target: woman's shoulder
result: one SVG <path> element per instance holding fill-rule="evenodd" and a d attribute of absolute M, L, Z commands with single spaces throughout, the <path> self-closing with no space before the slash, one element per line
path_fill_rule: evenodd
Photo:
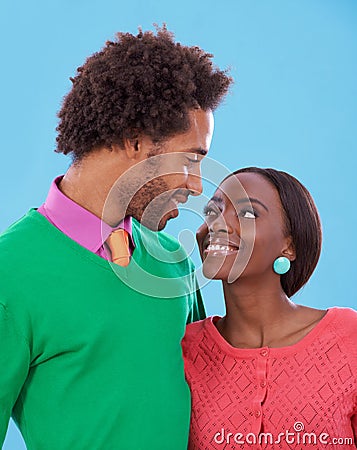
<path fill-rule="evenodd" d="M 333 316 L 334 321 L 338 323 L 344 326 L 342 327 L 349 329 L 350 327 L 353 331 L 353 332 L 357 333 L 357 311 L 351 308 L 347 307 L 336 307 L 338 306 L 329 309 L 329 310 Z"/>
<path fill-rule="evenodd" d="M 357 357 L 357 311 L 351 308 L 343 307 L 335 307 L 328 309 L 331 317 L 331 322 L 330 322 L 333 326 L 333 328 L 339 337 L 340 343 L 348 347 Z"/>
<path fill-rule="evenodd" d="M 186 326 L 186 332 L 185 330 L 184 340 L 189 340 L 194 339 L 199 335 L 204 333 L 204 330 L 207 324 L 211 319 L 211 317 L 210 317 L 205 318 L 205 319 L 194 322 L 191 323 Z"/>
<path fill-rule="evenodd" d="M 200 343 L 205 342 L 210 340 L 210 334 L 208 331 L 212 325 L 212 321 L 213 317 L 208 317 L 202 320 L 191 323 L 186 326 L 186 331 L 184 337 L 182 341 L 182 345 L 184 352 L 194 348 L 200 344 Z"/>

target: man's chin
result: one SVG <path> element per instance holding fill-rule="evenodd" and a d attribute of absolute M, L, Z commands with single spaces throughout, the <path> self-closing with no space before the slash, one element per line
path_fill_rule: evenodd
<path fill-rule="evenodd" d="M 168 221 L 175 218 L 179 215 L 179 211 L 177 207 L 165 211 L 157 209 L 156 210 L 152 209 L 146 209 L 143 213 L 140 211 L 127 210 L 127 214 L 133 217 L 144 226 L 149 229 L 153 231 L 159 231 L 163 230 L 166 226 Z"/>
<path fill-rule="evenodd" d="M 169 219 L 174 218 L 170 215 L 165 215 L 165 216 L 161 218 L 159 222 L 157 221 L 157 217 L 153 218 L 144 217 L 140 217 L 132 216 L 137 220 L 144 226 L 149 229 L 153 231 L 159 231 L 163 230 L 166 226 Z"/>

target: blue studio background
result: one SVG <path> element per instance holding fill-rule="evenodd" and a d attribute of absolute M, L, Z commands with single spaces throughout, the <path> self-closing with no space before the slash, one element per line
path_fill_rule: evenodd
<path fill-rule="evenodd" d="M 357 245 L 356 241 L 357 219 L 356 197 L 357 39 L 357 3 L 353 0 L 232 0 L 166 1 L 134 0 L 127 2 L 116 0 L 35 0 L 31 2 L 4 0 L 0 3 L 1 65 L 1 188 L 0 231 L 4 229 L 32 207 L 37 207 L 44 201 L 51 181 L 58 174 L 65 173 L 70 159 L 54 153 L 56 117 L 62 98 L 71 87 L 69 78 L 90 54 L 100 49 L 118 30 L 136 32 L 138 24 L 145 29 L 153 29 L 152 24 L 166 22 L 178 41 L 188 45 L 198 45 L 215 55 L 215 62 L 222 67 L 231 67 L 231 72 L 236 81 L 231 93 L 215 115 L 215 132 L 210 155 L 231 170 L 250 165 L 276 168 L 290 172 L 302 181 L 312 193 L 319 209 L 324 227 L 324 244 L 320 263 L 310 282 L 296 298 L 297 302 L 323 308 L 333 305 L 357 307 L 355 286 Z M 195 230 L 202 220 L 197 213 L 184 209 L 178 219 L 169 224 L 167 230 L 192 245 L 192 232 L 181 233 L 183 229 Z M 202 290 L 209 314 L 223 314 L 224 308 L 219 281 L 206 284 Z M 16 428 L 11 422 L 4 450 L 18 450 L 26 448 Z M 212 194 L 212 186 L 205 182 L 205 196 Z M 198 256 L 195 250 L 192 257 L 199 266 Z"/>

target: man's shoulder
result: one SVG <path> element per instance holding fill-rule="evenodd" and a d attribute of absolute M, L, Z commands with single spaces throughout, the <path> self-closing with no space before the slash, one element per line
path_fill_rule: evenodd
<path fill-rule="evenodd" d="M 186 260 L 193 268 L 193 262 L 180 242 L 173 236 L 164 231 L 152 231 L 147 228 L 134 219 L 133 222 L 133 228 L 140 236 L 140 240 L 142 245 L 155 255 L 159 255 L 164 257 L 166 253 L 169 259 L 168 263 L 174 261 L 178 262 Z"/>
<path fill-rule="evenodd" d="M 0 238 L 1 242 L 8 239 L 13 236 L 17 237 L 19 233 L 28 230 L 33 226 L 36 221 L 37 213 L 36 209 L 33 208 L 28 211 L 22 216 L 10 225 L 4 230 L 0 234 Z"/>
<path fill-rule="evenodd" d="M 158 232 L 159 240 L 165 247 L 165 248 L 169 249 L 173 251 L 181 251 L 185 253 L 186 255 L 186 252 L 184 248 L 180 242 L 173 236 L 164 231 L 160 231 Z"/>
<path fill-rule="evenodd" d="M 35 247 L 36 243 L 36 235 L 40 239 L 43 234 L 41 229 L 40 222 L 36 220 L 36 215 L 40 215 L 33 208 L 12 224 L 0 234 L 0 260 L 9 262 L 14 255 L 18 259 L 20 254 L 25 255 Z"/>

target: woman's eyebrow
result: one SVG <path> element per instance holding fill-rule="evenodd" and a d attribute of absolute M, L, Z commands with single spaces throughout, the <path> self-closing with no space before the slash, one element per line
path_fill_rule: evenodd
<path fill-rule="evenodd" d="M 255 198 L 249 197 L 247 198 L 242 198 L 237 200 L 236 203 L 256 203 L 260 205 L 268 212 L 269 210 L 266 205 L 259 200 Z"/>
<path fill-rule="evenodd" d="M 223 199 L 217 196 L 212 196 L 214 197 L 211 197 L 207 204 L 213 202 L 220 205 L 223 204 Z"/>

